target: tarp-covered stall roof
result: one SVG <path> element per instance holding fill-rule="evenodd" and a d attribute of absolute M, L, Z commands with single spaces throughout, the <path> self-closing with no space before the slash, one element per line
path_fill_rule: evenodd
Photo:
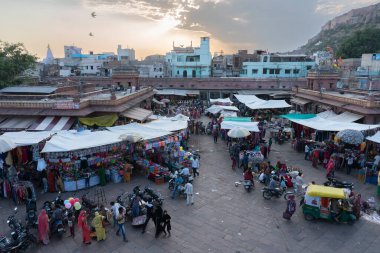
<path fill-rule="evenodd" d="M 378 143 L 380 144 L 380 131 L 377 131 L 375 135 L 367 137 L 366 139 L 373 142 Z"/>
<path fill-rule="evenodd" d="M 163 90 L 158 90 L 156 91 L 156 95 L 168 95 L 183 96 L 187 96 L 187 90 L 168 89 L 161 89 Z"/>
<path fill-rule="evenodd" d="M 230 104 L 230 106 L 233 102 L 229 99 L 231 98 L 218 98 L 216 99 L 210 99 L 210 103 L 213 104 L 217 103 L 226 104 Z"/>
<path fill-rule="evenodd" d="M 234 95 L 239 101 L 240 102 L 244 104 L 249 108 L 254 110 L 263 109 L 272 109 L 287 108 L 292 107 L 284 100 L 264 100 L 259 98 L 254 95 Z"/>
<path fill-rule="evenodd" d="M 362 131 L 374 129 L 380 127 L 380 125 L 369 125 L 356 123 L 346 122 L 339 122 L 326 119 L 317 116 L 317 117 L 312 118 L 308 119 L 299 119 L 301 120 L 293 119 L 288 119 L 296 123 L 316 130 L 323 131 L 340 131 L 348 129 Z"/>
<path fill-rule="evenodd" d="M 172 134 L 171 132 L 159 129 L 155 129 L 148 127 L 143 124 L 133 123 L 125 125 L 110 127 L 106 128 L 112 132 L 122 134 L 128 134 L 132 135 L 137 134 L 141 136 L 145 140 L 149 140 L 153 139 L 158 138 Z"/>
<path fill-rule="evenodd" d="M 99 131 L 91 132 L 87 131 L 81 132 L 77 132 L 75 133 L 66 131 L 58 133 L 52 137 L 49 141 L 47 141 L 41 153 L 62 152 L 66 152 L 97 147 L 117 143 L 122 141 L 120 138 L 120 134 L 108 131 Z"/>
<path fill-rule="evenodd" d="M 222 110 L 229 111 L 234 111 L 239 112 L 239 109 L 237 107 L 233 106 L 214 105 L 213 105 L 207 109 L 206 108 L 206 112 L 209 112 L 213 114 L 216 114 L 222 111 Z"/>
<path fill-rule="evenodd" d="M 29 132 L 23 131 L 19 131 L 21 132 L 7 132 L 2 135 L 7 137 L 11 140 L 18 146 L 27 146 L 37 144 L 40 142 L 49 138 L 53 135 L 55 134 L 55 132 L 49 131 Z"/>
<path fill-rule="evenodd" d="M 37 119 L 36 117 L 13 117 L 7 119 L 1 123 L 0 124 L 0 130 L 24 130 L 30 127 Z"/>
<path fill-rule="evenodd" d="M 364 117 L 363 115 L 360 115 L 346 111 L 338 115 L 326 118 L 329 120 L 331 120 L 339 122 L 354 122 Z"/>
<path fill-rule="evenodd" d="M 143 125 L 150 128 L 164 130 L 173 132 L 174 131 L 179 131 L 187 128 L 188 126 L 188 121 L 186 120 L 178 120 L 171 118 L 163 118 L 150 122 Z"/>
<path fill-rule="evenodd" d="M 316 114 L 304 114 L 292 113 L 290 114 L 280 115 L 280 117 L 285 118 L 291 120 L 293 120 L 308 119 L 316 117 Z"/>
<path fill-rule="evenodd" d="M 144 121 L 152 115 L 153 113 L 152 111 L 137 107 L 133 108 L 132 108 L 122 113 L 122 116 L 132 119 L 137 120 L 142 122 Z"/>
<path fill-rule="evenodd" d="M 93 125 L 104 127 L 109 127 L 111 126 L 117 121 L 118 117 L 116 114 L 109 114 L 111 115 L 107 115 L 95 117 L 90 117 L 80 118 L 79 120 L 82 124 L 90 126 L 95 126 Z"/>
<path fill-rule="evenodd" d="M 221 124 L 221 129 L 232 129 L 238 127 L 244 128 L 245 129 L 251 132 L 260 132 L 259 128 L 258 127 L 258 123 L 260 122 L 247 122 L 229 121 L 223 121 Z"/>
<path fill-rule="evenodd" d="M 53 131 L 68 130 L 71 128 L 75 121 L 75 119 L 71 117 L 57 117 L 49 116 L 47 117 L 41 118 L 28 128 L 28 130 L 33 131 Z"/>

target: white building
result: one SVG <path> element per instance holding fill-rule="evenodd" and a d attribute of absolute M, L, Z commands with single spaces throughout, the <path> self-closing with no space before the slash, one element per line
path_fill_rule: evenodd
<path fill-rule="evenodd" d="M 200 47 L 192 47 L 192 44 L 188 47 L 181 46 L 179 47 L 174 46 L 174 41 L 172 51 L 166 54 L 166 61 L 168 64 L 169 72 L 171 77 L 191 78 L 204 77 L 210 77 L 211 73 L 211 61 L 212 59 L 210 51 L 210 37 L 201 37 Z"/>
<path fill-rule="evenodd" d="M 257 60 L 248 62 L 243 62 L 242 70 L 240 74 L 241 77 L 256 78 L 293 78 L 306 77 L 308 71 L 316 65 L 314 60 L 305 55 L 272 54 L 265 53 L 258 55 Z"/>
<path fill-rule="evenodd" d="M 122 45 L 118 45 L 117 51 L 117 55 L 118 61 L 125 60 L 134 61 L 135 59 L 135 50 L 133 48 L 131 49 L 128 48 L 124 49 L 120 46 Z"/>

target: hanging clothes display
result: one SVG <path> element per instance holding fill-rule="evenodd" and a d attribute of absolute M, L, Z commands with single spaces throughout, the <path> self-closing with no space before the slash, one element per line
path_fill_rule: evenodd
<path fill-rule="evenodd" d="M 28 181 L 20 181 L 16 183 L 13 183 L 12 186 L 12 198 L 16 205 L 19 204 L 23 203 L 28 199 L 36 199 L 36 195 L 34 187 L 32 183 Z"/>

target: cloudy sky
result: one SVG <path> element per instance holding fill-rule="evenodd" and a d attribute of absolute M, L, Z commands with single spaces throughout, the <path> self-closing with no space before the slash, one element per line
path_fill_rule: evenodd
<path fill-rule="evenodd" d="M 332 18 L 354 8 L 363 7 L 380 1 L 378 0 L 0 0 L 0 40 L 11 42 L 23 42 L 29 51 L 42 58 L 46 53 L 46 48 L 49 43 L 55 57 L 62 57 L 64 45 L 75 45 L 83 48 L 84 54 L 91 50 L 95 52 L 115 52 L 118 44 L 135 49 L 138 58 L 157 53 L 163 54 L 171 49 L 173 41 L 178 45 L 188 45 L 192 40 L 194 45 L 199 45 L 199 36 L 210 36 L 212 53 L 222 51 L 229 54 L 239 49 L 247 49 L 251 52 L 255 49 L 267 49 L 273 52 L 291 50 L 295 49 L 303 44 L 311 37 L 318 33 L 322 25 Z M 90 15 L 94 10 L 98 16 L 94 19 Z M 90 31 L 94 36 L 90 37 Z"/>

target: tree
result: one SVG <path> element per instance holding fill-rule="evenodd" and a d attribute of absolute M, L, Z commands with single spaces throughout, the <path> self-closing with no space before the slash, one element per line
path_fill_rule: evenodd
<path fill-rule="evenodd" d="M 351 36 L 344 40 L 340 46 L 337 51 L 337 56 L 344 58 L 361 58 L 362 54 L 369 53 L 375 53 L 380 51 L 380 29 L 376 28 L 365 28 L 367 29 L 357 31 Z"/>
<path fill-rule="evenodd" d="M 33 66 L 37 59 L 37 57 L 29 54 L 22 43 L 16 43 L 14 44 L 0 41 L 0 86 L 3 87 L 16 84 L 19 84 L 19 80 L 17 80 L 17 76 Z"/>

